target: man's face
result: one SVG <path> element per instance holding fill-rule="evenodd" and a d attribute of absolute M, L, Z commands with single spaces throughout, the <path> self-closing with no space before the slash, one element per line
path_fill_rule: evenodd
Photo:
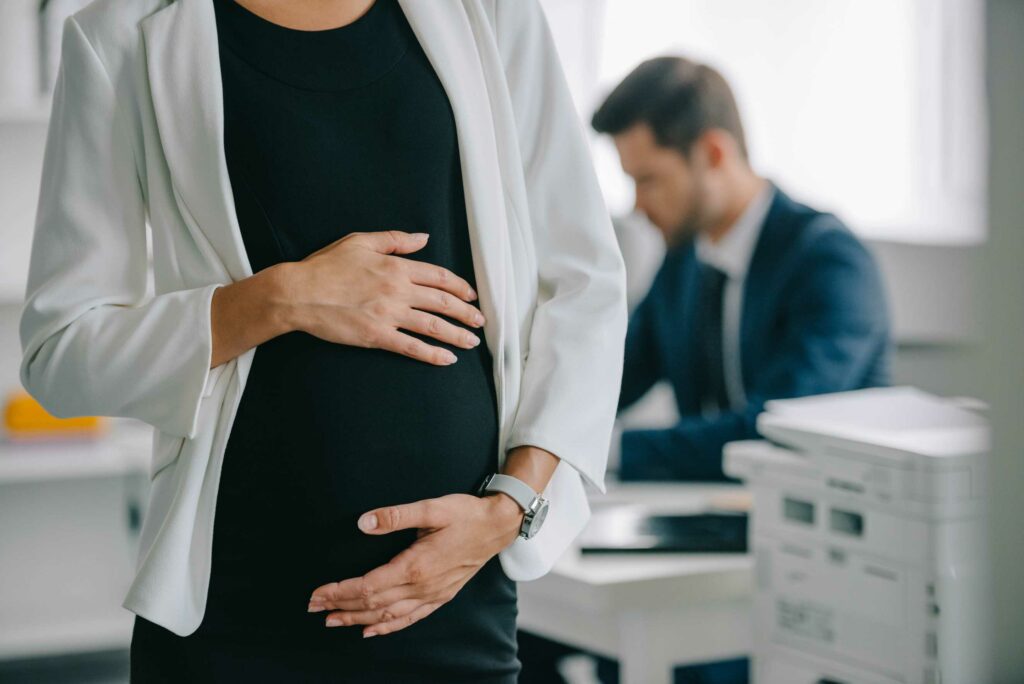
<path fill-rule="evenodd" d="M 691 162 L 676 149 L 659 145 L 650 126 L 643 121 L 613 136 L 623 170 L 635 180 L 635 208 L 646 215 L 647 219 L 660 230 L 669 248 L 703 229 L 711 223 L 708 176 L 698 145 L 691 155 Z"/>

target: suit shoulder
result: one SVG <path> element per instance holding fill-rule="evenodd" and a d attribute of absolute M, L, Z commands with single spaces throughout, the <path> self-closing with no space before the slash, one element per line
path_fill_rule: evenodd
<path fill-rule="evenodd" d="M 837 217 L 830 213 L 820 212 L 808 221 L 804 232 L 803 247 L 800 251 L 800 269 L 812 280 L 822 277 L 835 278 L 836 269 L 855 278 L 859 288 L 869 288 L 877 292 L 881 292 L 881 275 L 877 261 L 871 249 L 859 238 Z M 848 284 L 854 281 L 843 279 Z M 883 295 L 878 294 L 876 299 Z"/>
<path fill-rule="evenodd" d="M 785 196 L 783 203 L 783 210 L 788 216 L 788 221 L 793 228 L 797 241 L 804 249 L 813 251 L 849 248 L 858 249 L 866 249 L 862 242 L 853 232 L 846 223 L 833 213 L 819 210 Z"/>
<path fill-rule="evenodd" d="M 817 234 L 831 230 L 848 230 L 845 224 L 836 216 L 832 213 L 820 210 L 794 199 L 781 191 L 777 191 L 778 195 L 776 200 L 778 211 L 784 222 L 789 224 L 799 232 L 810 232 Z"/>
<path fill-rule="evenodd" d="M 842 263 L 867 273 L 878 270 L 871 251 L 841 219 L 833 213 L 816 209 L 782 194 L 779 199 L 778 216 L 778 235 L 791 271 L 812 278 L 818 270 L 837 263 Z"/>
<path fill-rule="evenodd" d="M 805 225 L 806 245 L 809 251 L 816 254 L 829 253 L 840 253 L 855 254 L 873 261 L 870 251 L 860 238 L 840 219 L 832 213 L 824 212 L 817 212 L 814 216 L 810 217 Z"/>

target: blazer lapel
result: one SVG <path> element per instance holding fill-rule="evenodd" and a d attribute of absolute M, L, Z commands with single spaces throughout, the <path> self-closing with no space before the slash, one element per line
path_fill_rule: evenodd
<path fill-rule="evenodd" d="M 150 90 L 163 152 L 167 161 L 178 204 L 195 235 L 198 245 L 212 248 L 215 263 L 234 281 L 252 275 L 236 216 L 223 145 L 223 99 L 215 13 L 211 0 L 177 0 L 142 21 Z"/>
<path fill-rule="evenodd" d="M 762 346 L 757 342 L 765 338 L 765 313 L 770 310 L 769 303 L 776 297 L 776 288 L 772 284 L 778 282 L 779 267 L 785 262 L 785 245 L 784 236 L 787 220 L 785 208 L 788 199 L 773 182 L 774 195 L 753 253 L 744 284 L 740 328 L 740 342 L 741 371 L 745 385 L 756 376 L 757 356 Z"/>
<path fill-rule="evenodd" d="M 150 88 L 159 134 L 180 209 L 201 248 L 212 249 L 215 264 L 234 281 L 253 275 L 237 220 L 223 144 L 223 97 L 215 13 L 210 0 L 177 0 L 142 21 Z M 446 91 L 454 113 L 462 163 L 468 221 L 481 309 L 489 322 L 484 331 L 491 350 L 502 349 L 505 294 L 504 252 L 507 248 L 503 193 L 487 87 L 469 18 L 458 3 L 418 3 L 411 0 L 400 0 L 400 5 Z"/>
<path fill-rule="evenodd" d="M 446 92 L 455 118 L 467 208 L 467 217 L 481 309 L 488 323 L 485 327 L 485 336 L 497 362 L 502 349 L 506 290 L 504 255 L 508 248 L 505 203 L 492 114 L 488 97 L 488 87 L 470 20 L 461 4 L 456 2 L 425 2 L 414 0 L 399 0 L 399 4 Z"/>

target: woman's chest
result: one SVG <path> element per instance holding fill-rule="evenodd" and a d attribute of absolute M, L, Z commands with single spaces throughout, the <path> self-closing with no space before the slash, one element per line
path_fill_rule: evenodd
<path fill-rule="evenodd" d="M 433 236 L 465 227 L 465 208 L 454 118 L 446 95 L 422 52 L 410 50 L 393 69 L 379 79 L 358 88 L 331 92 L 301 90 L 263 75 L 227 54 L 222 62 L 225 115 L 225 154 L 247 247 L 254 231 L 272 231 L 280 259 L 297 260 L 351 232 L 391 229 L 429 232 Z"/>

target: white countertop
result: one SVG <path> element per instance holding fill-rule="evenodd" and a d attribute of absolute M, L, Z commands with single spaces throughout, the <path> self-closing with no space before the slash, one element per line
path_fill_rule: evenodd
<path fill-rule="evenodd" d="M 0 438 L 0 484 L 42 480 L 105 476 L 135 471 L 146 472 L 151 457 L 152 443 L 152 428 L 140 422 L 126 419 L 107 419 L 108 429 L 104 435 L 90 439 L 38 442 L 21 442 Z"/>

